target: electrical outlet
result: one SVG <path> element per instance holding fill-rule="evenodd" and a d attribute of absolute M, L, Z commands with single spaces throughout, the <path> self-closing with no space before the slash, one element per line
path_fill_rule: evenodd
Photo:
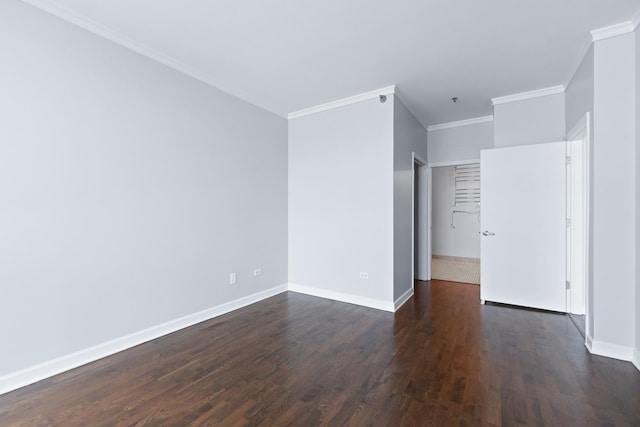
<path fill-rule="evenodd" d="M 360 272 L 360 278 L 363 279 L 368 279 L 369 277 L 367 272 Z"/>
<path fill-rule="evenodd" d="M 254 276 L 259 276 L 263 273 L 262 272 L 261 268 L 258 268 L 254 270 Z"/>
<path fill-rule="evenodd" d="M 237 282 L 237 275 L 234 271 L 234 273 L 230 273 L 229 280 L 229 284 L 232 285 L 236 284 Z"/>

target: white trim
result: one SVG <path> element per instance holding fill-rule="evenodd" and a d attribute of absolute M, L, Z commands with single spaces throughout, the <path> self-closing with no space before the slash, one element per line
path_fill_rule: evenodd
<path fill-rule="evenodd" d="M 427 131 L 429 132 L 458 127 L 471 125 L 483 123 L 490 122 L 494 120 L 494 115 L 490 115 L 463 120 L 432 125 L 428 126 Z"/>
<path fill-rule="evenodd" d="M 412 172 L 413 176 L 412 187 L 412 217 L 411 221 L 412 233 L 412 252 L 411 256 L 412 268 L 412 279 L 409 287 L 412 289 L 415 283 L 415 279 L 422 280 L 430 280 L 429 273 L 429 269 L 430 259 L 428 251 L 428 233 L 429 231 L 428 224 L 423 223 L 427 216 L 428 206 L 428 166 L 426 160 L 414 152 L 412 152 Z M 415 218 L 415 198 L 416 190 L 415 186 L 416 172 L 419 180 L 418 190 L 421 191 L 419 198 L 420 203 L 418 209 L 420 216 L 423 220 L 418 223 L 418 238 L 416 241 Z M 415 255 L 415 248 L 417 244 L 424 253 L 417 266 L 418 274 L 416 274 Z M 416 169 L 416 163 L 420 166 Z"/>
<path fill-rule="evenodd" d="M 103 358 L 185 328 L 230 312 L 281 293 L 287 291 L 287 284 L 278 286 L 195 313 L 140 331 L 88 348 L 0 377 L 0 395 L 8 392 Z"/>
<path fill-rule="evenodd" d="M 575 140 L 578 135 L 584 130 L 590 133 L 589 125 L 590 119 L 590 112 L 586 112 L 578 121 L 567 134 L 566 141 L 570 141 Z"/>
<path fill-rule="evenodd" d="M 590 336 L 588 331 L 587 331 L 585 339 L 585 346 L 591 354 L 593 351 L 592 349 L 593 347 L 592 342 L 593 344 L 593 340 L 592 336 Z"/>
<path fill-rule="evenodd" d="M 590 296 L 593 291 L 593 284 L 590 278 L 589 272 L 590 268 L 589 259 L 589 253 L 591 245 L 590 224 L 591 219 L 589 205 L 590 207 L 590 194 L 591 182 L 590 175 L 591 165 L 590 161 L 591 155 L 591 112 L 586 112 L 567 134 L 567 142 L 574 141 L 580 134 L 584 132 L 585 136 L 583 143 L 582 151 L 582 195 L 584 211 L 582 235 L 583 243 L 583 257 L 583 275 L 585 282 L 585 293 L 584 297 L 585 303 L 585 335 L 588 337 L 592 332 L 590 328 L 592 314 L 589 309 L 590 305 Z"/>
<path fill-rule="evenodd" d="M 569 69 L 573 71 L 568 75 L 567 83 L 564 88 L 568 88 L 573 80 L 581 65 L 592 46 L 593 42 L 591 37 L 586 37 L 580 50 L 578 56 L 577 54 L 573 66 Z"/>
<path fill-rule="evenodd" d="M 555 95 L 559 94 L 564 93 L 565 89 L 565 85 L 556 86 L 545 88 L 519 93 L 498 97 L 491 99 L 493 106 L 497 105 L 514 102 L 537 98 L 551 95 Z"/>
<path fill-rule="evenodd" d="M 466 160 L 449 161 L 443 162 L 437 162 L 429 163 L 428 166 L 429 168 L 440 167 L 463 165 L 471 164 L 480 163 L 480 159 L 470 159 Z"/>
<path fill-rule="evenodd" d="M 638 11 L 634 16 L 631 21 L 633 26 L 634 30 L 637 29 L 640 24 L 640 10 L 638 10 Z"/>
<path fill-rule="evenodd" d="M 394 86 L 394 100 L 396 100 L 400 102 L 413 116 L 420 124 L 421 127 L 426 131 L 427 127 L 423 122 L 422 120 L 418 119 L 418 115 L 416 115 L 412 109 L 407 104 L 404 100 L 403 100 L 405 96 L 401 93 L 400 88 Z"/>
<path fill-rule="evenodd" d="M 289 113 L 287 116 L 288 119 L 293 119 L 333 109 L 376 98 L 382 95 L 388 95 L 395 94 L 395 85 L 386 87 L 337 100 L 327 103 L 311 107 L 301 110 Z"/>
<path fill-rule="evenodd" d="M 213 79 L 209 74 L 193 68 L 174 58 L 119 33 L 69 9 L 51 1 L 45 0 L 21 0 L 23 2 L 99 36 L 186 75 L 244 101 L 273 113 L 281 117 L 287 117 L 281 112 L 277 112 L 274 108 L 270 108 L 254 101 L 248 96 L 235 90 L 232 91 L 227 89 L 219 82 Z"/>
<path fill-rule="evenodd" d="M 402 307 L 414 294 L 414 290 L 413 287 L 409 289 L 395 301 L 394 304 L 394 311 L 398 311 L 398 309 Z"/>
<path fill-rule="evenodd" d="M 605 27 L 599 28 L 591 31 L 592 41 L 594 42 L 604 40 L 610 38 L 615 37 L 633 32 L 635 28 L 634 20 L 624 22 Z"/>
<path fill-rule="evenodd" d="M 289 291 L 333 300 L 362 306 L 391 312 L 395 312 L 394 302 L 374 299 L 335 291 L 289 283 L 288 288 Z"/>
<path fill-rule="evenodd" d="M 577 71 L 594 42 L 617 36 L 626 34 L 635 31 L 640 24 L 640 10 L 639 10 L 630 21 L 628 21 L 597 29 L 591 31 L 589 35 L 585 40 L 578 56 L 576 57 L 577 61 L 571 69 L 573 71 L 569 76 L 566 87 L 568 87 L 573 79 Z"/>
<path fill-rule="evenodd" d="M 592 337 L 587 334 L 586 337 L 585 345 L 589 352 L 593 354 L 617 359 L 627 361 L 631 361 L 634 366 L 640 371 L 640 350 L 612 344 L 594 341 Z"/>
<path fill-rule="evenodd" d="M 433 190 L 432 181 L 432 171 L 433 171 L 432 167 L 428 163 L 427 168 L 427 280 L 432 280 L 432 201 L 433 197 L 432 194 Z"/>
<path fill-rule="evenodd" d="M 633 361 L 634 349 L 631 347 L 622 346 L 615 344 L 593 340 L 590 336 L 587 339 L 587 347 L 592 354 L 598 355 L 625 361 Z"/>
<path fill-rule="evenodd" d="M 412 152 L 413 156 L 413 160 L 415 164 L 416 160 L 421 166 L 427 166 L 428 162 L 419 155 L 414 152 Z"/>

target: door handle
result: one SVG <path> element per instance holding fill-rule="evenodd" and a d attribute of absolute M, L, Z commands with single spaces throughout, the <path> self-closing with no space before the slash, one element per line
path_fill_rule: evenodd
<path fill-rule="evenodd" d="M 495 233 L 487 231 L 488 230 L 484 230 L 483 232 L 482 230 L 482 235 L 485 236 L 494 236 L 495 234 Z"/>

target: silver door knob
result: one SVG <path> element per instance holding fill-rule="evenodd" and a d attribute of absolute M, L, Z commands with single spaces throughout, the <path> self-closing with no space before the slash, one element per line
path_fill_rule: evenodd
<path fill-rule="evenodd" d="M 482 235 L 485 236 L 494 236 L 495 234 L 495 233 L 487 231 L 488 230 L 484 230 L 483 232 L 482 230 Z"/>

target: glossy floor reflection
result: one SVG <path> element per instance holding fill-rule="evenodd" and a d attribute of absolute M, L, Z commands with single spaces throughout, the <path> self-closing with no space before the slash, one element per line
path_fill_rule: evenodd
<path fill-rule="evenodd" d="M 506 307 L 479 305 L 479 286 L 437 281 L 416 283 L 416 295 L 394 314 L 294 293 L 283 294 L 0 397 L 0 425 L 112 426 L 117 425 L 356 425 L 434 425 L 438 426 L 475 425 L 638 425 L 640 421 L 640 373 L 629 363 L 589 355 L 568 316 Z"/>

